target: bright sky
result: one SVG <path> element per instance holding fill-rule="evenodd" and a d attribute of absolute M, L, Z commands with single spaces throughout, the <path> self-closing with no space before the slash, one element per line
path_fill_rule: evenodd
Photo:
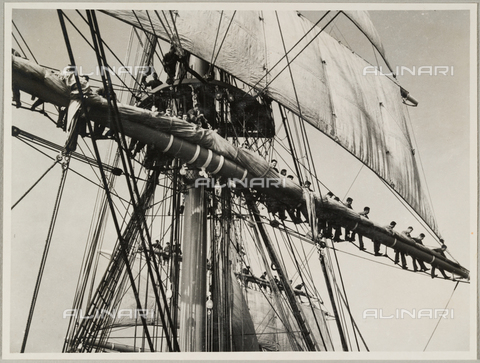
<path fill-rule="evenodd" d="M 409 68 L 425 66 L 447 66 L 454 73 L 447 75 L 399 75 L 398 80 L 419 102 L 419 107 L 408 109 L 416 141 L 416 150 L 421 159 L 440 230 L 452 255 L 465 267 L 471 269 L 472 233 L 476 233 L 476 227 L 470 225 L 471 202 L 476 196 L 470 189 L 471 171 L 470 148 L 471 136 L 469 75 L 470 27 L 468 11 L 440 10 L 396 11 L 370 11 L 371 17 L 382 39 L 391 64 Z M 339 258 L 352 312 L 371 351 L 422 352 L 437 323 L 436 319 L 363 319 L 362 312 L 366 309 L 382 309 L 387 316 L 400 309 L 444 308 L 452 293 L 454 283 L 396 269 L 359 258 L 358 250 L 343 243 L 339 248 L 356 256 L 339 253 Z M 95 188 L 72 173 L 67 177 L 67 186 L 60 214 L 30 335 L 27 352 L 61 352 L 67 321 L 62 319 L 61 312 L 71 306 L 85 237 L 90 227 L 77 221 L 90 219 L 94 204 L 87 201 L 95 197 Z M 11 254 L 4 254 L 11 262 L 11 291 L 3 296 L 10 296 L 10 352 L 19 352 L 36 276 L 59 181 L 60 169 L 54 169 L 29 196 L 12 211 Z M 382 185 L 364 168 L 354 182 L 361 165 L 323 135 L 312 131 L 310 138 L 319 178 L 339 196 L 353 196 L 355 210 L 361 210 L 366 204 L 372 208 L 371 219 L 382 224 L 397 220 L 399 231 L 413 224 L 415 235 L 425 230 L 398 203 L 390 194 L 380 190 Z M 14 10 L 13 19 L 40 64 L 60 69 L 69 63 L 56 12 L 36 10 Z M 454 318 L 441 321 L 426 351 L 466 351 L 471 349 L 471 303 L 474 284 L 459 284 L 449 304 L 454 311 Z M 11 206 L 53 162 L 17 140 L 12 139 L 12 181 Z M 24 110 L 12 110 L 12 124 L 29 132 L 62 144 L 65 136 L 44 117 Z M 126 55 L 129 32 L 127 25 L 97 13 L 103 37 L 122 60 Z M 93 67 L 95 59 L 79 36 L 69 27 L 77 64 Z M 331 34 L 355 48 L 349 41 L 351 30 L 347 25 L 344 30 L 333 29 Z M 77 24 L 82 24 L 78 16 L 70 10 L 67 14 Z M 426 237 L 425 246 L 438 247 L 431 237 Z M 319 13 L 307 13 L 312 20 Z M 82 26 L 85 35 L 90 39 L 90 33 Z M 367 240 L 366 248 L 372 250 L 371 242 Z M 21 100 L 31 102 L 24 93 Z"/>

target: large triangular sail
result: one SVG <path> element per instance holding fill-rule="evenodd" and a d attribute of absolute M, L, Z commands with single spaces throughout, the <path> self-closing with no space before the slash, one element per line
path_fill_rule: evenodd
<path fill-rule="evenodd" d="M 293 12 L 239 11 L 176 11 L 174 25 L 169 16 L 162 16 L 161 12 L 106 10 L 105 13 L 153 33 L 166 40 L 176 39 L 182 48 L 205 60 L 216 59 L 215 65 L 265 94 L 302 117 L 351 153 L 372 170 L 406 201 L 438 236 L 437 224 L 430 204 L 421 182 L 414 150 L 406 123 L 407 117 L 406 107 L 402 102 L 401 87 L 388 77 L 372 73 L 370 64 L 324 32 L 317 28 L 312 30 L 313 23 Z M 215 45 L 215 38 L 222 39 L 222 46 Z M 281 26 L 288 26 L 289 32 L 280 32 Z M 284 43 L 287 50 L 292 49 L 285 58 Z"/>

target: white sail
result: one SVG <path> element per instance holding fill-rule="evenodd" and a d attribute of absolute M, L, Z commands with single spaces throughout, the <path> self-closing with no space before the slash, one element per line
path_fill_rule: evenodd
<path fill-rule="evenodd" d="M 216 59 L 215 65 L 264 93 L 302 117 L 312 125 L 333 139 L 369 167 L 408 203 L 429 226 L 438 234 L 438 229 L 430 204 L 420 180 L 418 168 L 406 123 L 406 107 L 402 104 L 401 87 L 388 78 L 369 71 L 371 65 L 324 32 L 318 35 L 320 28 L 309 32 L 313 24 L 295 12 L 215 11 L 179 11 L 174 24 L 159 19 L 154 12 L 149 13 L 153 28 L 146 12 L 137 11 L 107 10 L 105 13 L 151 32 L 164 39 L 177 38 L 182 48 L 205 60 Z M 215 45 L 215 38 L 223 41 L 221 48 L 219 44 Z M 285 48 L 288 52 L 298 42 L 286 58 Z M 281 32 L 282 27 L 288 27 L 288 32 Z M 289 63 L 290 70 L 284 69 Z"/>

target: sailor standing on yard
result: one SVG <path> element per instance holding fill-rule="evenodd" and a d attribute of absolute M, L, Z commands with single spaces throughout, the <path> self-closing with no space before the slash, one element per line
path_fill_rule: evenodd
<path fill-rule="evenodd" d="M 399 254 L 401 257 L 402 267 L 403 269 L 407 269 L 407 267 L 405 253 L 398 250 L 396 250 L 395 254 L 395 258 L 394 263 L 397 264 L 399 263 Z M 413 231 L 413 227 L 409 226 L 407 229 L 407 230 L 401 232 L 402 235 L 412 240 L 411 233 Z"/>
<path fill-rule="evenodd" d="M 423 264 L 425 263 L 421 260 L 418 260 L 414 257 L 412 255 L 412 262 L 415 273 L 418 270 L 416 262 L 419 264 L 421 271 L 425 271 L 430 270 Z M 412 239 L 417 243 L 423 245 L 423 242 L 422 242 L 425 237 L 425 234 L 421 233 L 420 234 L 418 237 L 413 237 Z"/>
<path fill-rule="evenodd" d="M 367 205 L 362 212 L 359 212 L 359 215 L 364 218 L 369 219 L 368 215 L 370 211 L 370 209 Z M 359 249 L 363 251 L 364 250 L 366 250 L 364 246 L 363 239 L 363 237 L 360 233 L 359 236 Z M 351 237 L 350 236 L 350 241 L 354 242 L 355 240 L 356 233 L 357 232 L 353 231 Z"/>
<path fill-rule="evenodd" d="M 433 249 L 432 251 L 437 253 L 446 258 L 446 256 L 444 252 L 447 248 L 448 247 L 444 244 L 441 244 L 443 245 L 439 248 Z M 435 271 L 436 267 L 432 264 L 431 277 L 433 278 L 438 276 L 435 273 Z M 441 272 L 441 273 L 445 279 L 450 279 L 450 277 L 446 275 L 444 270 L 440 268 L 437 269 Z M 442 238 L 440 241 L 443 242 Z"/>
<path fill-rule="evenodd" d="M 380 247 L 381 243 L 376 241 L 373 241 L 374 245 L 374 252 L 375 256 L 379 256 L 383 255 L 380 253 Z M 396 225 L 396 221 L 392 221 L 389 225 L 384 227 L 389 234 L 394 235 L 394 233 L 393 229 Z"/>
<path fill-rule="evenodd" d="M 344 204 L 347 208 L 352 209 L 353 209 L 352 205 L 353 201 L 354 200 L 350 197 L 349 196 L 346 200 L 346 201 Z M 351 234 L 350 236 L 351 231 L 345 228 L 345 240 L 348 241 L 353 241 Z"/>

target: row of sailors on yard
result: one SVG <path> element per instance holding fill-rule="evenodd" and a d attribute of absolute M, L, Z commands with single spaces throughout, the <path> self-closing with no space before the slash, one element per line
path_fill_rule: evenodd
<path fill-rule="evenodd" d="M 337 224 L 333 221 L 321 218 L 317 220 L 319 236 L 324 238 L 331 239 L 335 242 L 342 242 L 342 227 Z M 301 217 L 301 207 L 293 208 L 281 206 L 281 202 L 273 203 L 267 199 L 267 207 L 272 214 L 278 214 L 281 221 L 286 219 L 285 211 L 287 211 L 294 223 L 303 223 Z M 411 234 L 413 227 L 409 226 L 406 230 L 401 232 L 402 236 L 407 238 L 416 243 L 423 245 L 424 233 L 420 233 L 417 237 L 412 237 Z M 395 258 L 394 263 L 399 264 L 400 260 L 402 269 L 408 269 L 406 261 L 406 254 L 396 249 L 395 250 Z M 353 209 L 352 204 L 354 200 L 350 197 L 347 198 L 344 204 L 331 192 L 326 193 L 327 198 L 342 204 L 349 209 Z M 423 261 L 415 259 L 412 255 L 412 263 L 414 272 L 420 271 L 425 272 L 431 270 L 425 266 Z M 345 241 L 355 242 L 357 233 L 345 228 Z M 446 248 L 443 239 L 439 239 L 443 246 L 432 250 L 444 257 Z M 374 247 L 374 256 L 388 256 L 380 253 L 380 242 L 373 241 Z M 363 211 L 357 213 L 363 218 L 369 219 L 370 207 L 365 206 Z M 385 228 L 389 234 L 396 235 L 393 229 L 397 223 L 393 221 Z M 364 244 L 362 235 L 358 233 L 359 250 L 366 251 Z M 278 173 L 277 162 L 274 158 L 271 162 L 271 168 Z M 292 180 L 294 176 L 286 175 L 286 170 L 282 169 L 279 174 Z M 439 270 L 445 279 L 451 279 L 446 275 L 445 271 L 439 268 Z M 435 268 L 432 264 L 431 277 L 436 277 Z M 310 181 L 305 181 L 304 188 L 310 189 Z M 306 217 L 304 210 L 302 213 Z"/>
<path fill-rule="evenodd" d="M 341 242 L 341 227 L 330 221 L 319 219 L 318 224 L 319 233 L 323 237 L 331 239 L 336 242 Z M 410 226 L 399 234 L 417 244 L 423 245 L 424 233 L 420 233 L 417 237 L 412 237 L 411 234 L 414 228 Z M 406 253 L 395 249 L 395 256 L 394 263 L 399 264 L 400 260 L 402 269 L 408 269 L 406 259 Z M 425 265 L 423 261 L 419 260 L 412 256 L 412 264 L 414 272 L 420 271 L 425 272 L 429 270 Z M 356 232 L 345 229 L 345 241 L 355 242 Z M 387 256 L 387 254 L 381 254 L 380 249 L 381 243 L 377 241 L 373 241 L 375 256 Z M 442 238 L 441 239 L 442 247 L 431 250 L 446 258 L 444 251 L 447 249 Z M 392 221 L 390 224 L 384 227 L 390 235 L 395 235 L 394 227 L 396 226 L 396 222 Z M 364 218 L 369 219 L 370 208 L 367 205 L 362 212 L 357 213 Z M 365 251 L 366 249 L 363 242 L 363 236 L 358 233 L 359 243 L 359 249 Z M 348 197 L 344 204 L 347 208 L 352 209 L 353 198 Z M 332 192 L 327 193 L 327 198 L 333 198 L 334 201 L 340 202 L 339 198 L 334 196 Z M 431 277 L 433 278 L 437 276 L 435 273 L 435 268 L 432 264 Z M 444 270 L 439 268 L 439 270 L 445 279 L 451 278 L 445 274 Z M 335 233 L 332 238 L 332 228 L 335 228 Z"/>
<path fill-rule="evenodd" d="M 270 281 L 268 281 L 267 273 L 266 271 L 259 277 L 254 276 L 249 266 L 244 267 L 241 273 L 237 273 L 235 274 L 240 283 L 243 283 L 246 287 L 251 288 L 255 290 L 260 290 L 268 293 L 272 293 L 272 286 Z M 310 298 L 313 298 L 313 296 L 309 295 L 304 291 L 301 290 L 304 288 L 304 283 L 301 283 L 293 287 L 293 291 L 295 295 L 300 297 L 302 296 Z M 273 282 L 280 292 L 285 290 L 283 283 L 279 280 L 277 276 L 274 276 Z M 289 280 L 290 284 L 292 284 L 292 280 Z"/>
<path fill-rule="evenodd" d="M 155 243 L 152 243 L 153 253 L 157 256 L 160 265 L 167 265 L 171 257 L 174 256 L 178 261 L 182 261 L 182 252 L 179 245 L 177 245 L 176 249 L 172 246 L 171 246 L 170 242 L 166 242 L 165 247 L 162 246 L 159 240 L 156 240 Z M 143 252 L 143 248 L 144 247 L 140 246 L 137 251 L 139 252 Z"/>
<path fill-rule="evenodd" d="M 197 102 L 193 107 L 193 108 L 184 113 L 183 110 L 178 110 L 178 112 L 173 112 L 171 107 L 167 107 L 165 111 L 158 111 L 155 106 L 152 109 L 153 112 L 158 112 L 158 116 L 170 117 L 174 117 L 180 120 L 185 121 L 193 125 L 197 130 L 202 129 L 212 129 L 212 127 L 205 117 L 201 108 Z"/>

